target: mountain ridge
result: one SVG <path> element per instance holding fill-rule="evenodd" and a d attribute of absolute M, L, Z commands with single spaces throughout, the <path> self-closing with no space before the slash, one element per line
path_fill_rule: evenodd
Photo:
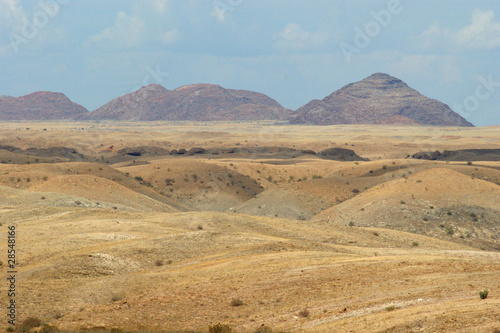
<path fill-rule="evenodd" d="M 423 125 L 457 126 L 472 127 L 472 124 L 449 108 L 449 106 L 437 100 L 424 96 L 401 80 L 385 73 L 375 73 L 360 81 L 348 84 L 330 94 L 321 100 L 315 99 L 296 110 L 294 117 L 291 121 L 292 124 L 332 125 L 337 124 L 390 124 Z"/>
<path fill-rule="evenodd" d="M 12 97 L 0 98 L 0 120 L 62 120 L 73 119 L 79 115 L 88 113 L 88 110 L 82 106 L 71 101 L 65 94 L 57 92 L 42 91 L 38 91 L 27 95 L 18 97 Z"/>
<path fill-rule="evenodd" d="M 182 120 L 207 121 L 240 120 L 281 120 L 288 119 L 291 110 L 286 109 L 273 99 L 261 93 L 245 90 L 227 89 L 215 84 L 198 83 L 179 87 L 173 90 L 169 90 L 159 85 L 154 84 L 143 87 L 136 91 L 119 97 L 80 118 L 92 120 L 152 121 L 163 120 L 177 121 Z"/>

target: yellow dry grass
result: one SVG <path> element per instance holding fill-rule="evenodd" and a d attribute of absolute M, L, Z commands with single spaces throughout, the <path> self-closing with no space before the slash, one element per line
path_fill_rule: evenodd
<path fill-rule="evenodd" d="M 254 332 L 264 324 L 277 332 L 493 332 L 500 329 L 500 252 L 494 247 L 499 245 L 500 162 L 439 162 L 405 159 L 419 150 L 479 148 L 500 148 L 499 127 L 460 129 L 455 128 L 363 126 L 285 126 L 268 123 L 176 123 L 1 123 L 0 142 L 22 148 L 67 146 L 98 160 L 94 163 L 82 162 L 14 164 L 0 164 L 0 208 L 2 231 L 9 225 L 17 225 L 19 322 L 32 316 L 66 331 L 85 329 L 97 330 L 116 328 L 133 331 L 185 331 L 208 332 L 208 326 L 218 323 L 228 324 L 236 332 Z M 121 148 L 147 145 L 173 149 L 236 147 L 279 146 L 318 150 L 332 147 L 351 148 L 370 162 L 337 162 L 306 156 L 289 160 L 258 158 L 195 156 L 136 157 L 136 163 L 127 161 L 113 165 L 104 161 Z M 1 307 L 7 308 L 7 283 L 0 283 Z M 490 290 L 487 299 L 479 299 L 479 290 Z M 243 192 L 254 185 L 263 186 L 255 193 Z M 175 187 L 167 185 L 166 179 L 176 178 Z M 6 253 L 6 242 L 1 242 L 0 251 Z M 229 179 L 237 180 L 232 187 L 227 185 Z M 447 235 L 448 225 L 455 233 Z"/>

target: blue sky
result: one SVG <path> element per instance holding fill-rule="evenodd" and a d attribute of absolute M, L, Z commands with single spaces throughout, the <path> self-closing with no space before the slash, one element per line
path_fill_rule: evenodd
<path fill-rule="evenodd" d="M 500 124 L 500 1 L 420 0 L 343 0 L 39 0 L 0 0 L 0 95 L 20 96 L 39 90 L 63 92 L 72 100 L 92 110 L 119 96 L 151 83 L 158 83 L 169 89 L 192 83 L 215 83 L 227 88 L 253 90 L 267 94 L 286 107 L 295 109 L 315 98 L 321 99 L 342 86 L 362 79 L 376 72 L 385 72 L 399 78 L 425 95 L 443 101 L 477 126 Z"/>

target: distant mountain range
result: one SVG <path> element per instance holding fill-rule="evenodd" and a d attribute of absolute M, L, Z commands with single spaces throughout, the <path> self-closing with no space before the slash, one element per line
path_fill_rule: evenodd
<path fill-rule="evenodd" d="M 292 124 L 330 125 L 337 124 L 399 124 L 422 125 L 459 126 L 469 127 L 473 125 L 441 102 L 425 97 L 399 79 L 383 73 L 376 73 L 361 81 L 349 84 L 327 96 L 322 100 L 313 100 L 294 112 L 285 108 L 273 99 L 263 94 L 246 90 L 226 89 L 218 85 L 208 84 L 194 84 L 180 87 L 174 90 L 169 90 L 157 84 L 153 84 L 143 87 L 136 91 L 119 97 L 89 113 L 84 107 L 70 101 L 63 93 L 37 92 L 21 97 L 0 96 L 0 120 L 105 120 L 128 121 L 179 121 L 183 120 L 196 121 L 241 121 L 274 120 L 288 121 Z"/>
<path fill-rule="evenodd" d="M 218 85 L 206 84 L 194 84 L 180 87 L 174 90 L 168 90 L 157 84 L 151 84 L 136 91 L 125 95 L 111 101 L 105 105 L 85 116 L 81 119 L 99 120 L 146 121 L 168 120 L 173 121 L 185 120 L 200 121 L 280 120 L 289 118 L 292 111 L 284 108 L 276 101 L 263 94 L 245 90 L 226 89 Z"/>

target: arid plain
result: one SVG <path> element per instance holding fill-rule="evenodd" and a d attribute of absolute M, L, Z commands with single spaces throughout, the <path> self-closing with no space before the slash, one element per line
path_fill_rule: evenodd
<path fill-rule="evenodd" d="M 500 126 L 475 128 L 371 125 L 297 126 L 271 122 L 224 123 L 154 122 L 149 123 L 75 122 L 0 123 L 0 210 L 4 240 L 1 251 L 7 253 L 7 226 L 17 227 L 17 299 L 19 324 L 31 316 L 47 325 L 32 329 L 49 331 L 53 326 L 65 331 L 118 329 L 125 331 L 206 332 L 217 323 L 229 326 L 233 332 L 500 332 L 500 161 L 473 155 L 468 160 L 430 160 L 411 158 L 418 152 L 471 149 L 500 149 Z M 329 148 L 354 150 L 356 158 L 333 158 L 318 153 Z M 0 292 L 5 296 L 9 285 L 1 283 Z M 483 289 L 489 292 L 484 300 L 478 296 Z M 2 297 L 2 309 L 7 307 L 7 299 Z"/>

